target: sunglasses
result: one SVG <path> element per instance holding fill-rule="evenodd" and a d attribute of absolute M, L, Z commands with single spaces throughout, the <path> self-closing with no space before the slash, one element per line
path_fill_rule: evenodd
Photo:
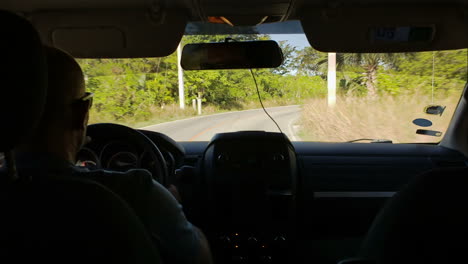
<path fill-rule="evenodd" d="M 78 99 L 78 101 L 83 102 L 89 101 L 89 108 L 91 108 L 93 103 L 93 101 L 94 93 L 89 92 L 85 92 L 85 95 L 82 97 Z"/>

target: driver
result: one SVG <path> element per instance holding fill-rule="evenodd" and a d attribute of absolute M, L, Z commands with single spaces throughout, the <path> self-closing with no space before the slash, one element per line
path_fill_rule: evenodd
<path fill-rule="evenodd" d="M 100 170 L 90 171 L 79 167 L 75 167 L 76 155 L 84 143 L 90 108 L 92 104 L 92 93 L 86 93 L 83 73 L 78 63 L 68 54 L 55 48 L 45 47 L 47 56 L 49 85 L 46 104 L 41 122 L 34 136 L 27 142 L 16 150 L 18 169 L 31 169 L 56 173 L 72 170 L 72 174 L 99 182 L 120 196 L 129 204 L 145 226 L 151 238 L 160 251 L 165 263 L 212 263 L 211 255 L 207 240 L 201 231 L 187 220 L 177 199 L 177 193 L 175 187 L 171 186 L 172 193 L 151 178 L 151 174 L 145 170 L 131 170 L 125 173 Z"/>

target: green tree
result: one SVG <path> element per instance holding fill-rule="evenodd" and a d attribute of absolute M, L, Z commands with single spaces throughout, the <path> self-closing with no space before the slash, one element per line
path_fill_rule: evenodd
<path fill-rule="evenodd" d="M 364 71 L 363 73 L 365 77 L 365 84 L 367 91 L 368 96 L 373 97 L 377 96 L 377 75 L 379 67 L 394 68 L 396 67 L 397 60 L 400 55 L 395 53 L 359 53 L 351 54 L 352 53 L 343 54 L 341 53 L 336 56 L 341 58 L 337 59 L 338 64 L 337 67 L 347 67 L 348 65 L 352 67 L 354 66 L 361 67 Z"/>
<path fill-rule="evenodd" d="M 413 53 L 411 59 L 400 61 L 399 72 L 410 75 L 427 76 L 431 76 L 434 69 L 434 75 L 437 77 L 442 77 L 450 79 L 457 79 L 466 81 L 468 73 L 467 72 L 468 49 L 461 49 L 459 50 L 451 50 L 443 51 L 425 52 Z M 432 67 L 434 62 L 434 68 Z"/>
<path fill-rule="evenodd" d="M 296 70 L 297 64 L 296 57 L 297 59 L 297 48 L 286 42 L 288 41 L 280 41 L 279 44 L 283 54 L 283 60 L 284 58 L 282 65 L 277 68 L 271 70 L 275 74 L 284 75 L 289 74 Z"/>
<path fill-rule="evenodd" d="M 359 72 L 363 75 L 364 79 L 359 78 L 355 79 L 363 82 L 366 88 L 367 94 L 368 96 L 373 97 L 377 96 L 378 89 L 377 88 L 377 76 L 379 68 L 392 69 L 398 69 L 398 64 L 402 59 L 402 57 L 410 56 L 410 55 L 399 53 L 337 53 L 336 59 L 337 71 L 340 71 L 344 77 L 345 76 L 344 72 Z M 302 62 L 308 66 L 303 66 L 306 70 L 316 75 L 326 76 L 328 61 L 327 53 L 323 53 L 316 51 L 311 48 L 306 48 L 302 54 Z"/>
<path fill-rule="evenodd" d="M 316 75 L 320 76 L 325 77 L 327 73 L 327 70 L 323 62 L 327 62 L 327 53 L 317 51 L 311 47 L 305 47 L 305 48 L 297 52 L 296 60 L 297 64 L 297 70 L 299 74 L 312 76 L 316 76 Z"/>

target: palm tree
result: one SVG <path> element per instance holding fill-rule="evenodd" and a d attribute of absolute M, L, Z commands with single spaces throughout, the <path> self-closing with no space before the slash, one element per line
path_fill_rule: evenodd
<path fill-rule="evenodd" d="M 377 75 L 379 67 L 396 68 L 399 60 L 404 57 L 408 57 L 408 54 L 402 53 L 337 53 L 336 61 L 337 71 L 343 72 L 351 68 L 358 68 L 363 70 L 363 73 L 368 96 L 373 97 L 377 97 Z M 328 62 L 327 53 L 319 52 L 310 47 L 308 47 L 299 54 L 300 60 L 298 68 L 298 71 L 306 74 L 326 76 L 327 74 L 327 64 Z"/>
<path fill-rule="evenodd" d="M 337 56 L 337 68 L 342 71 L 346 69 L 346 67 L 359 67 L 364 70 L 365 82 L 366 87 L 368 96 L 373 97 L 377 97 L 377 75 L 379 67 L 396 68 L 397 66 L 397 61 L 405 54 L 389 53 L 338 53 Z"/>

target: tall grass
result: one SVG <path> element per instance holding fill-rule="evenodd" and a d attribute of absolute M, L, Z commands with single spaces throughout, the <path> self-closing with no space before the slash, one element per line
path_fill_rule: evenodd
<path fill-rule="evenodd" d="M 433 124 L 429 129 L 445 132 L 459 100 L 460 94 L 442 95 L 434 99 L 434 103 L 443 105 L 447 107 L 442 116 L 427 115 L 422 110 L 433 101 L 430 95 L 417 94 L 410 94 L 393 96 L 389 95 L 373 99 L 365 97 L 347 96 L 341 96 L 337 98 L 337 102 L 335 108 L 329 108 L 325 99 L 311 99 L 304 104 L 300 126 L 300 136 L 303 140 L 310 141 L 341 142 L 362 138 L 383 139 L 389 139 L 396 143 L 420 143 L 439 142 L 442 138 L 415 134 L 416 130 L 420 128 L 411 122 L 417 118 L 425 118 L 431 120 Z"/>

